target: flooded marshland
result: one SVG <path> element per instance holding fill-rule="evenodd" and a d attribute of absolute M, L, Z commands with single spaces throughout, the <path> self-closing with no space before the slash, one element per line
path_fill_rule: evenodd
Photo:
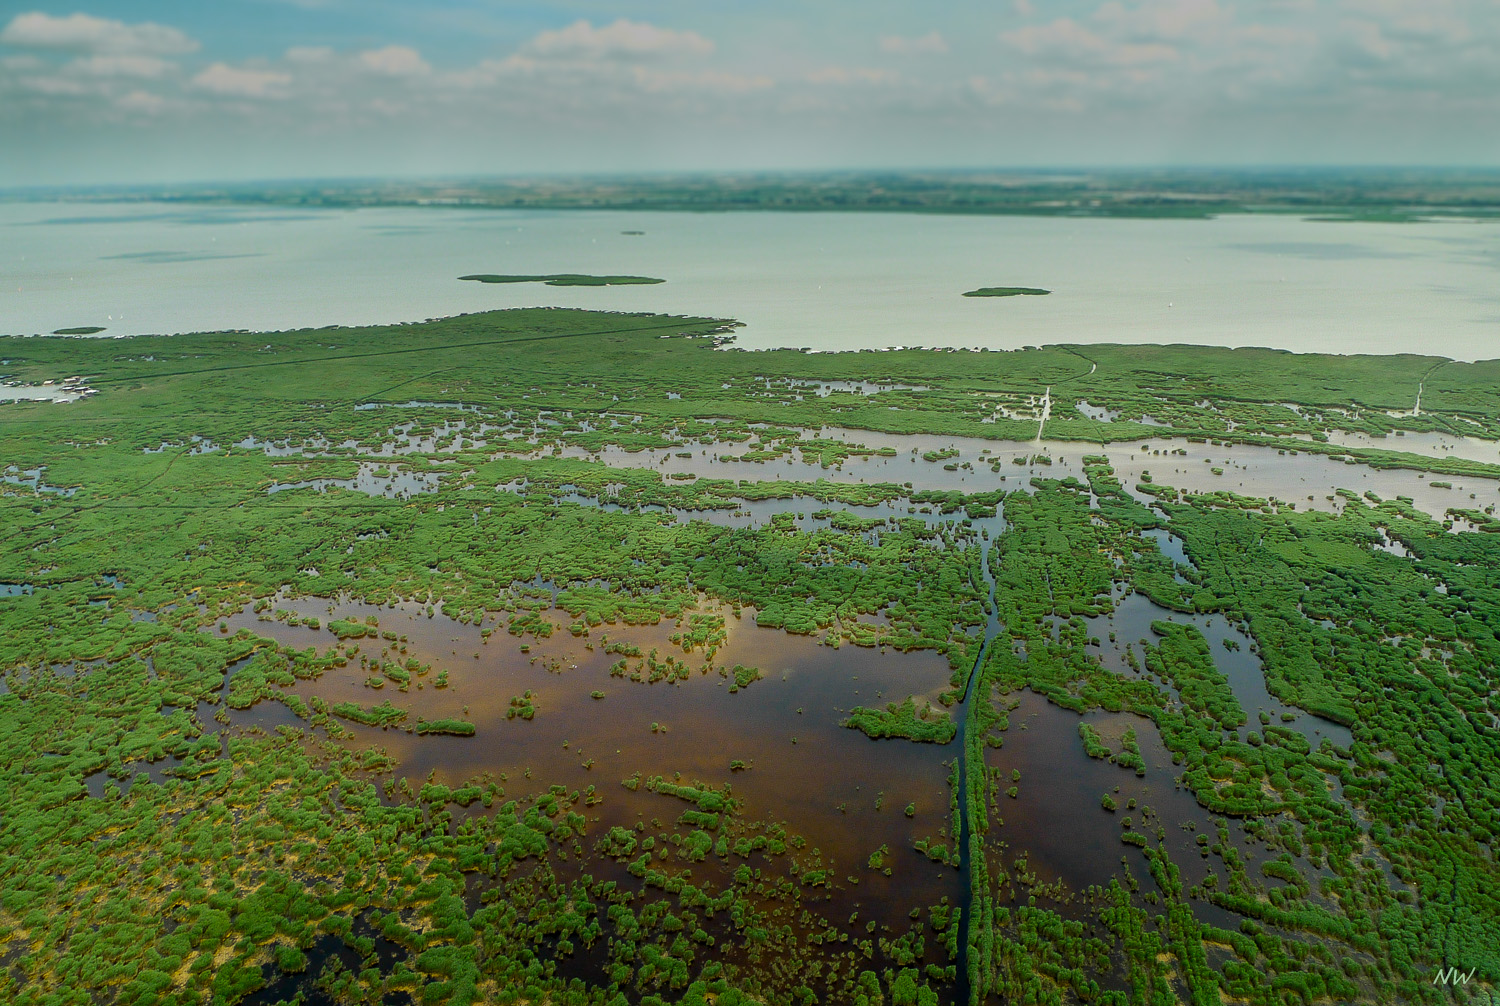
<path fill-rule="evenodd" d="M 589 808 L 591 834 L 644 822 L 652 834 L 681 809 L 655 793 L 623 784 L 651 777 L 730 790 L 745 820 L 778 823 L 807 841 L 806 856 L 834 874 L 827 893 L 836 909 L 904 930 L 911 911 L 959 895 L 955 871 L 912 850 L 914 839 L 945 835 L 950 825 L 949 747 L 896 740 L 877 741 L 841 725 L 851 707 L 913 698 L 945 716 L 939 695 L 949 687 L 950 666 L 932 653 L 898 654 L 851 646 L 836 648 L 783 632 L 755 627 L 753 610 L 734 613 L 705 603 L 705 611 L 725 616 L 726 638 L 707 663 L 703 652 L 688 653 L 670 640 L 677 626 L 599 625 L 576 637 L 561 629 L 549 638 L 511 636 L 494 618 L 470 625 L 408 603 L 384 607 L 307 597 L 279 599 L 275 608 L 298 619 L 377 620 L 381 636 L 347 641 L 348 665 L 287 689 L 305 698 L 372 706 L 389 698 L 416 720 L 462 719 L 475 725 L 473 737 L 434 736 L 344 722 L 352 744 L 378 744 L 397 759 L 399 776 L 457 787 L 476 779 L 496 780 L 508 799 L 544 793 L 553 785 L 596 790 L 601 800 Z M 311 629 L 247 611 L 223 621 L 228 633 L 244 630 L 297 649 L 340 645 L 327 629 Z M 377 689 L 360 659 L 385 657 L 431 664 L 402 691 L 390 680 Z M 272 700 L 247 711 L 273 710 L 261 727 L 298 722 Z M 656 681 L 632 668 L 656 657 L 674 669 Z M 735 667 L 755 669 L 760 676 L 737 685 Z M 572 616 L 550 609 L 544 614 L 566 624 Z M 623 652 L 641 653 L 616 672 Z M 883 849 L 881 868 L 870 868 L 869 858 Z M 246 714 L 235 710 L 229 717 L 237 729 Z M 517 698 L 532 712 L 519 717 Z"/>
<path fill-rule="evenodd" d="M 1417 508 L 1440 518 L 1449 507 L 1474 507 L 1500 503 L 1500 481 L 1475 477 L 1450 479 L 1450 485 L 1433 486 L 1438 477 L 1402 469 L 1382 469 L 1292 449 L 1226 444 L 1219 446 L 1168 437 L 1104 445 L 1062 441 L 1000 441 L 972 438 L 890 434 L 828 427 L 804 432 L 807 437 L 834 439 L 876 450 L 895 450 L 895 456 L 853 455 L 834 465 L 820 465 L 815 454 L 803 450 L 774 461 L 745 461 L 743 444 L 721 443 L 687 450 L 668 448 L 631 451 L 613 447 L 595 453 L 568 447 L 565 456 L 593 459 L 618 468 L 649 468 L 668 476 L 765 481 L 812 481 L 909 484 L 914 491 L 939 490 L 973 493 L 996 489 L 1025 490 L 1032 478 L 1082 477 L 1083 458 L 1103 455 L 1127 490 L 1146 503 L 1152 498 L 1133 489 L 1146 474 L 1159 483 L 1193 493 L 1226 492 L 1293 503 L 1297 509 L 1337 512 L 1343 505 L 1338 489 L 1387 498 L 1409 497 Z M 1500 445 L 1474 439 L 1471 451 L 1449 452 L 1453 440 L 1432 437 L 1432 456 L 1492 454 L 1482 460 L 1500 460 Z M 924 460 L 923 453 L 951 451 L 942 463 Z M 1375 444 L 1406 451 L 1405 437 Z"/>
<path fill-rule="evenodd" d="M 1221 615 L 1185 613 L 1164 608 L 1140 593 L 1132 593 L 1120 600 L 1111 614 L 1089 620 L 1091 635 L 1101 639 L 1103 665 L 1120 674 L 1132 674 L 1121 654 L 1132 645 L 1142 648 L 1151 644 L 1153 621 L 1193 626 L 1209 644 L 1215 668 L 1227 678 L 1228 687 L 1250 720 L 1238 731 L 1242 736 L 1255 729 L 1257 716 L 1263 712 L 1276 722 L 1302 735 L 1314 751 L 1320 747 L 1325 737 L 1339 747 L 1348 748 L 1353 738 L 1348 727 L 1289 706 L 1272 695 L 1267 688 L 1263 664 L 1251 635 Z"/>
<path fill-rule="evenodd" d="M 340 653 L 344 664 L 288 688 L 304 700 L 369 707 L 390 699 L 410 717 L 384 729 L 341 721 L 351 744 L 377 744 L 396 758 L 400 777 L 455 787 L 481 779 L 497 783 L 507 797 L 535 797 L 558 785 L 588 792 L 590 828 L 658 832 L 678 809 L 639 783 L 654 776 L 681 785 L 723 787 L 741 802 L 744 819 L 778 824 L 808 842 L 802 862 L 830 873 L 826 890 L 810 896 L 832 910 L 899 933 L 915 909 L 951 902 L 966 920 L 971 909 L 967 857 L 961 847 L 970 823 L 953 799 L 963 736 L 946 745 L 872 739 L 843 725 L 851 708 L 912 699 L 936 718 L 965 714 L 948 690 L 966 675 L 932 652 L 898 653 L 827 642 L 755 626 L 755 613 L 701 599 L 699 613 L 722 618 L 725 636 L 707 653 L 684 650 L 674 638 L 689 616 L 655 625 L 586 624 L 555 607 L 556 587 L 540 582 L 527 588 L 557 629 L 548 636 L 510 635 L 504 613 L 461 622 L 416 601 L 384 606 L 315 597 L 283 596 L 221 620 L 219 634 L 251 633 L 293 648 Z M 1121 841 L 1123 817 L 1142 829 L 1164 827 L 1166 849 L 1191 887 L 1214 872 L 1201 840 L 1212 818 L 1175 777 L 1173 759 L 1150 722 L 1130 715 L 1068 712 L 1029 692 L 990 697 L 1009 717 L 986 756 L 992 821 L 984 846 L 1013 899 L 1043 898 L 1066 916 L 1085 918 L 1123 864 L 1160 894 L 1140 851 Z M 1251 718 L 1264 713 L 1306 737 L 1311 747 L 1352 742 L 1347 728 L 1284 705 L 1269 694 L 1252 639 L 1222 617 L 1185 614 L 1128 593 L 1089 625 L 1110 643 L 1098 655 L 1104 667 L 1127 676 L 1126 649 L 1148 645 L 1153 621 L 1192 623 L 1207 639 L 1235 697 Z M 946 516 L 900 496 L 871 507 L 804 499 L 736 501 L 723 510 L 654 509 L 676 521 L 704 521 L 731 528 L 763 527 L 778 517 L 803 534 L 830 529 L 832 514 L 852 514 L 889 524 L 915 516 L 924 525 L 970 536 L 984 549 L 1006 531 L 1005 517 Z M 1078 723 L 1089 723 L 1110 744 L 1135 737 L 1146 769 L 1139 773 L 1085 755 Z M 237 728 L 299 725 L 291 711 L 273 699 L 227 717 Z M 1081 473 L 1084 450 L 1071 445 L 1045 466 L 1026 455 L 1025 474 Z M 912 488 L 955 488 L 955 473 L 918 459 Z M 1194 565 L 1180 538 L 1160 528 L 1146 534 L 1180 568 Z M 422 720 L 472 723 L 474 737 L 455 737 L 411 732 Z M 1233 929 L 1236 917 L 1203 898 L 1192 899 L 1193 913 L 1205 923 Z M 687 459 L 662 451 L 663 464 L 684 472 L 721 464 L 706 452 Z M 622 509 L 606 499 L 553 490 L 552 504 Z M 389 660 L 424 668 L 415 677 L 385 678 L 374 669 Z M 1254 839 L 1235 823 L 1228 839 L 1246 860 L 1255 859 Z M 850 459 L 841 475 L 904 462 L 906 458 Z M 324 624 L 369 624 L 369 635 L 339 641 Z M 990 613 L 987 639 L 1004 628 L 999 612 Z M 531 488 L 523 481 L 495 488 L 525 496 Z M 993 472 L 957 474 L 1002 485 Z M 587 855 L 577 869 L 611 870 Z M 652 456 L 622 455 L 639 466 Z"/>
<path fill-rule="evenodd" d="M 1199 850 L 1193 841 L 1199 826 L 1207 826 L 1211 816 L 1175 780 L 1176 770 L 1152 723 L 1138 716 L 1094 712 L 1083 716 L 1060 708 L 1029 692 L 998 698 L 1009 709 L 1001 747 L 988 749 L 986 761 L 995 776 L 996 812 L 986 844 L 1018 882 L 1020 871 L 1030 875 L 1018 890 L 1054 885 L 1073 896 L 1089 887 L 1104 887 L 1119 874 L 1122 856 L 1140 877 L 1149 875 L 1136 849 L 1121 844 L 1121 817 L 1133 817 L 1144 829 L 1152 824 L 1142 814 L 1145 810 L 1167 827 L 1173 859 L 1193 883 L 1202 879 Z M 1105 760 L 1084 757 L 1078 729 L 1081 722 L 1094 727 L 1107 742 L 1116 746 L 1127 730 L 1134 730 L 1147 768 L 1143 775 Z M 1118 812 L 1104 812 L 1100 799 L 1108 793 L 1119 807 Z M 1024 860 L 1025 871 L 1013 870 L 1016 859 Z M 1015 797 L 1007 795 L 1014 779 Z"/>
<path fill-rule="evenodd" d="M 1442 520 L 1449 509 L 1480 509 L 1500 503 L 1500 480 L 1475 475 L 1443 476 L 1406 468 L 1373 467 L 1350 455 L 1305 449 L 1312 441 L 1285 437 L 1279 446 L 1208 442 L 1178 434 L 1105 444 L 1047 439 L 1006 440 L 921 434 L 895 434 L 831 426 L 808 428 L 748 426 L 765 441 L 693 439 L 663 447 L 630 448 L 614 445 L 596 449 L 569 444 L 567 433 L 548 451 L 558 421 L 543 415 L 534 426 L 513 425 L 510 414 L 489 415 L 480 407 L 456 402 L 381 403 L 382 408 L 429 411 L 442 418 L 423 424 L 412 418 L 395 424 L 376 440 L 273 442 L 250 436 L 235 444 L 273 457 L 346 458 L 360 461 L 354 477 L 278 481 L 267 488 L 274 493 L 293 488 L 351 488 L 366 494 L 405 497 L 435 491 L 441 479 L 454 479 L 458 462 L 485 457 L 559 457 L 656 472 L 668 483 L 698 479 L 893 484 L 920 491 L 975 492 L 1028 489 L 1032 478 L 1080 477 L 1085 457 L 1104 457 L 1128 492 L 1147 504 L 1153 499 L 1136 488 L 1144 480 L 1193 494 L 1218 493 L 1279 501 L 1299 509 L 1337 513 L 1345 504 L 1338 491 L 1401 500 Z M 1383 437 L 1333 430 L 1325 435 L 1329 444 L 1356 450 L 1385 450 L 1438 461 L 1500 462 L 1500 443 L 1475 437 L 1402 431 Z M 749 502 L 745 512 L 772 511 L 777 502 Z M 40 473 L 12 471 L 4 477 L 14 483 Z M 698 511 L 687 516 L 724 522 L 725 517 Z"/>
<path fill-rule="evenodd" d="M 171 919 L 153 941 L 166 989 L 236 984 L 224 1001 L 569 1001 L 569 1006 L 847 1002 L 1118 1001 L 1151 993 L 1252 1002 L 1265 974 L 1307 990 L 1298 1001 L 1391 1001 L 1392 962 L 1420 957 L 1364 924 L 1432 901 L 1428 864 L 1437 831 L 1479 842 L 1483 758 L 1495 718 L 1490 513 L 1497 487 L 1457 418 L 1414 422 L 1406 434 L 1322 444 L 1322 419 L 1286 421 L 1274 447 L 1219 444 L 1212 414 L 1118 444 L 1061 441 L 1141 407 L 1010 390 L 995 420 L 891 417 L 901 429 L 1047 431 L 1033 440 L 865 432 L 832 424 L 886 420 L 884 405 L 946 394 L 940 381 L 751 378 L 746 420 L 693 416 L 692 392 L 561 379 L 511 386 L 510 359 L 471 354 L 432 381 L 365 357 L 340 378 L 319 358 L 304 377 L 312 395 L 339 379 L 337 402 L 288 415 L 261 401 L 162 421 L 149 376 L 110 378 L 94 401 L 9 408 L 104 416 L 88 436 L 62 424 L 45 443 L 15 436 L 0 485 L 18 544 L 0 571 L 11 802 L 0 831 L 37 849 L 40 908 L 26 924 L 92 927 L 109 918 Z M 525 366 L 542 357 L 531 326 L 617 330 L 617 321 L 547 312 L 453 320 L 472 337 L 523 333 Z M 11 929 L 29 978 L 76 972 L 72 951 Z M 230 353 L 211 380 L 259 391 L 265 377 Z M 402 362 L 419 330 L 376 333 Z M 620 353 L 678 352 L 647 330 Z M 1233 412 L 1236 422 L 1282 424 L 1270 407 Z M 705 346 L 694 362 L 709 371 L 731 357 Z M 577 360 L 599 343 L 547 343 Z M 1443 731 L 1407 729 L 1441 707 Z"/>

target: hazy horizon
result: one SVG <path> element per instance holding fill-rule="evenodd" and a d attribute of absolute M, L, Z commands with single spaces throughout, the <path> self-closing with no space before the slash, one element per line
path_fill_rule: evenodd
<path fill-rule="evenodd" d="M 1041 164 L 1020 166 L 998 164 L 910 165 L 851 164 L 816 168 L 773 166 L 752 169 L 712 168 L 689 170 L 666 167 L 631 170 L 548 170 L 346 173 L 184 177 L 179 179 L 149 178 L 126 181 L 41 182 L 0 185 L 0 194 L 134 193 L 152 195 L 178 189 L 223 189 L 227 191 L 312 185 L 475 185 L 549 181 L 582 183 L 759 180 L 873 179 L 879 177 L 981 179 L 988 177 L 1007 183 L 1033 180 L 1040 183 L 1080 179 L 1112 180 L 1121 176 L 1158 176 L 1179 181 L 1235 177 L 1249 182 L 1341 178 L 1373 180 L 1408 174 L 1415 180 L 1468 177 L 1487 182 L 1500 179 L 1500 164 L 1305 163 L 1251 163 L 1192 164 L 1158 163 Z"/>

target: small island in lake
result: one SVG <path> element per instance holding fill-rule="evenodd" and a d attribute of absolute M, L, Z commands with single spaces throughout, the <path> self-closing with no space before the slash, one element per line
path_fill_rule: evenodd
<path fill-rule="evenodd" d="M 593 286 L 661 284 L 665 281 L 659 278 L 625 275 L 598 276 L 582 274 L 518 275 L 477 274 L 459 277 L 463 280 L 494 284 L 526 283 L 538 282 L 553 286 Z"/>
<path fill-rule="evenodd" d="M 105 330 L 102 326 L 79 326 L 55 330 L 52 334 L 57 335 L 91 335 L 96 334 Z"/>
<path fill-rule="evenodd" d="M 1042 288 L 1026 287 L 983 287 L 963 293 L 964 297 L 1003 297 L 1027 295 L 1048 295 L 1051 291 Z"/>

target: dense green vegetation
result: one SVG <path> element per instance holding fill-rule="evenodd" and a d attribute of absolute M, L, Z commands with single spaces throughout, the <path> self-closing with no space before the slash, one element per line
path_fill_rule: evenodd
<path fill-rule="evenodd" d="M 535 309 L 380 328 L 112 340 L 6 339 L 7 372 L 30 383 L 83 373 L 101 393 L 78 403 L 3 405 L 0 588 L 0 1000 L 232 1003 L 286 980 L 326 1002 L 375 1002 L 402 991 L 421 1003 L 733 1004 L 1006 1002 L 1136 1004 L 1450 1001 L 1435 969 L 1475 969 L 1474 990 L 1498 983 L 1500 748 L 1500 541 L 1492 504 L 1459 495 L 1446 515 L 1345 489 L 1333 514 L 1231 492 L 1180 492 L 1166 469 L 1127 487 L 1101 455 L 1065 467 L 1028 443 L 976 458 L 940 438 L 1031 439 L 1037 422 L 1007 415 L 1053 387 L 1049 438 L 1150 443 L 1167 457 L 1189 439 L 1270 447 L 1484 481 L 1500 474 L 1488 464 L 1326 444 L 1333 431 L 1500 436 L 1500 367 L 1427 358 L 1307 357 L 1269 351 L 1099 346 L 1004 353 L 719 353 L 731 328 L 713 320 Z M 483 768 L 498 731 L 530 740 L 563 717 L 569 690 L 599 719 L 640 696 L 721 689 L 736 706 L 779 696 L 787 709 L 776 739 L 819 800 L 841 773 L 801 752 L 840 741 L 929 758 L 952 803 L 917 793 L 848 795 L 876 808 L 852 827 L 907 829 L 815 848 L 798 794 L 744 795 L 778 767 L 724 735 L 697 768 L 662 753 L 679 725 L 653 711 L 635 727 L 643 746 L 618 787 L 582 755 L 567 780 Z M 892 651 L 937 653 L 953 674 L 943 694 L 914 683 L 804 709 L 780 653 L 725 658 L 735 634 L 756 625 L 881 661 Z M 1071 772 L 1090 773 L 1078 847 L 1104 833 L 1123 859 L 1097 883 L 1095 854 L 1047 862 L 1025 819 Z M 1066 720 L 1052 761 L 1020 773 L 1019 694 L 1044 696 Z M 483 654 L 546 681 L 480 696 L 455 669 Z M 378 608 L 399 601 L 432 622 L 444 646 L 422 650 Z M 437 479 L 404 496 L 344 487 L 362 471 Z M 935 434 L 911 452 L 868 446 L 841 430 Z M 946 463 L 967 476 L 961 490 L 902 483 Z M 846 464 L 887 461 L 890 481 L 839 481 Z M 766 474 L 717 478 L 710 445 Z M 597 651 L 607 670 L 585 679 L 556 654 Z M 871 394 L 805 392 L 832 380 L 882 384 Z M 1064 393 L 1119 414 L 1109 423 L 1071 411 Z M 1180 538 L 1188 563 L 1161 554 L 1160 531 Z M 661 471 L 668 454 L 708 474 Z M 1256 705 L 1247 672 L 1275 699 Z M 582 719 L 563 737 L 588 748 Z"/>
<path fill-rule="evenodd" d="M 885 709 L 854 708 L 844 725 L 861 731 L 872 738 L 901 737 L 911 740 L 946 744 L 955 736 L 956 726 L 945 712 L 935 711 L 930 702 L 918 709 L 913 698 L 908 697 L 902 704 L 889 703 Z"/>
<path fill-rule="evenodd" d="M 1032 287 L 983 287 L 963 293 L 964 297 L 1003 297 L 1027 295 L 1048 295 L 1051 291 L 1045 289 Z"/>
<path fill-rule="evenodd" d="M 1208 556 L 1186 588 L 1154 576 L 1156 549 L 1138 534 L 1164 517 L 1126 494 L 1107 467 L 1090 466 L 1087 480 L 1038 481 L 1035 493 L 1006 498 L 1010 531 L 992 554 L 999 604 L 1016 647 L 994 647 L 983 673 L 1003 689 L 1032 688 L 1067 708 L 1132 713 L 1153 725 L 1181 777 L 1220 834 L 1199 843 L 1204 856 L 1219 860 L 1200 884 L 1182 884 L 1165 828 L 1121 834 L 1144 854 L 1168 911 L 1156 936 L 1134 910 L 1114 916 L 1121 940 L 1170 955 L 1193 1001 L 1217 1001 L 1220 993 L 1256 1003 L 1366 995 L 1377 1001 L 1440 1000 L 1423 981 L 1430 968 L 1458 955 L 1485 973 L 1500 963 L 1480 947 L 1480 928 L 1500 878 L 1487 846 L 1498 820 L 1489 806 L 1496 792 L 1483 780 L 1491 754 L 1490 682 L 1500 657 L 1493 602 L 1474 593 L 1475 574 L 1436 557 L 1459 549 L 1493 573 L 1500 561 L 1477 534 L 1450 535 L 1439 522 L 1401 502 L 1351 506 L 1336 516 L 1303 513 L 1218 493 L 1157 505 L 1193 555 Z M 1352 744 L 1342 748 L 1326 738 L 1314 749 L 1304 735 L 1264 718 L 1261 731 L 1239 732 L 1246 717 L 1197 627 L 1159 620 L 1126 654 L 1145 679 L 1108 671 L 1093 650 L 1087 620 L 1113 608 L 1121 586 L 1132 587 L 1177 610 L 1223 613 L 1246 626 L 1258 644 L 1270 690 L 1291 704 L 1352 726 Z M 969 929 L 980 960 L 978 986 L 1020 993 L 1035 988 L 1034 965 L 1001 955 L 1014 938 L 1001 921 L 980 916 Z M 1174 906 L 1186 895 L 1244 916 L 1240 929 L 1254 941 L 1232 941 Z M 1118 755 L 1085 723 L 1079 728 L 1085 753 L 1146 772 L 1135 728 L 1128 729 Z M 1248 851 L 1231 832 L 1283 859 L 1261 875 L 1292 881 L 1290 887 L 1268 887 L 1245 873 Z M 1374 550 L 1381 527 L 1416 543 L 1422 557 L 1415 564 Z M 1210 967 L 1203 949 L 1221 942 L 1234 946 L 1234 956 Z M 1144 952 L 1131 972 L 1149 987 L 1157 967 Z M 1469 620 L 1476 602 L 1488 612 L 1481 626 Z"/>
<path fill-rule="evenodd" d="M 536 282 L 551 286 L 598 286 L 659 284 L 665 281 L 658 278 L 628 275 L 595 275 L 569 274 L 529 275 L 479 274 L 458 277 L 462 280 L 475 281 L 488 284 L 508 284 Z"/>

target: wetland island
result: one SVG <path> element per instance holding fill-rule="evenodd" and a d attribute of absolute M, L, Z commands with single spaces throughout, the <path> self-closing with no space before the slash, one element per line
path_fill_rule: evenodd
<path fill-rule="evenodd" d="M 23 388 L 87 382 L 86 399 L 0 403 L 0 1001 L 28 1004 L 507 1003 L 579 1006 L 1096 1004 L 1111 1006 L 1486 1002 L 1500 977 L 1500 739 L 1500 363 L 1178 346 L 1087 345 L 1010 351 L 742 352 L 726 319 L 536 307 L 380 327 L 153 336 L 0 338 L 4 381 Z M 477 282 L 656 283 L 643 276 L 468 275 Z M 967 296 L 1038 295 L 1041 288 L 985 288 Z"/>

